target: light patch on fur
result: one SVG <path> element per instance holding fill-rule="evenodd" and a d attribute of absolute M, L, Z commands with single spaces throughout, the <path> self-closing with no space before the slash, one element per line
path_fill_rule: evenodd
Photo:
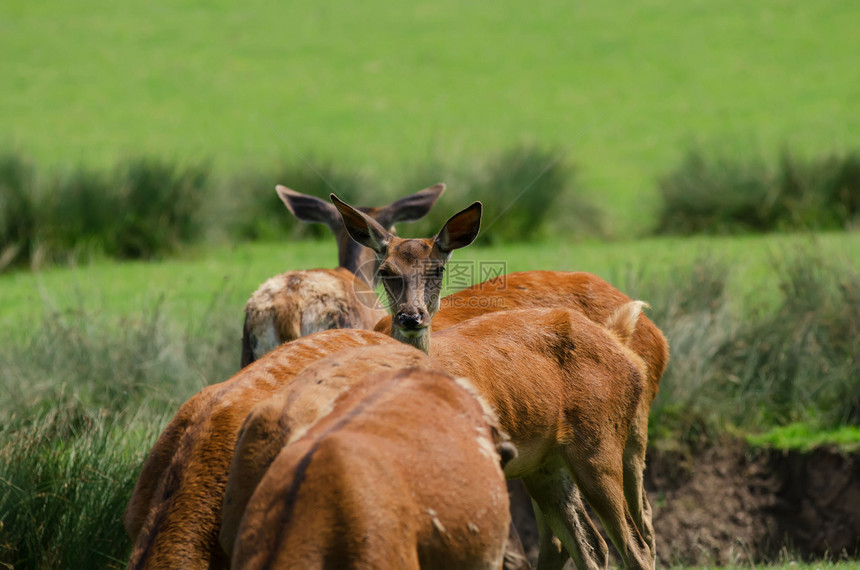
<path fill-rule="evenodd" d="M 343 309 L 351 305 L 350 299 L 342 280 L 329 273 L 323 272 L 306 272 L 303 276 L 302 287 L 297 290 L 299 306 L 303 308 L 300 316 L 301 322 L 299 329 L 304 336 L 332 328 L 338 320 L 342 320 L 347 315 L 342 315 Z"/>
<path fill-rule="evenodd" d="M 488 438 L 482 434 L 476 438 L 478 445 L 479 453 L 484 456 L 488 458 L 497 460 L 500 459 L 495 446 Z"/>
<path fill-rule="evenodd" d="M 626 303 L 615 310 L 606 321 L 604 326 L 615 334 L 623 344 L 627 344 L 635 331 L 639 316 L 642 312 L 643 308 L 651 308 L 646 302 L 638 300 Z"/>
<path fill-rule="evenodd" d="M 474 534 L 479 534 L 479 527 L 475 524 L 471 522 L 470 521 L 467 525 L 468 530 Z"/>
<path fill-rule="evenodd" d="M 291 427 L 290 435 L 285 445 L 288 445 L 304 437 L 310 429 L 334 410 L 334 402 L 340 394 L 340 391 L 330 395 L 327 402 L 322 406 L 312 406 L 300 407 L 299 411 L 302 417 L 298 418 L 290 418 L 289 424 Z"/>
<path fill-rule="evenodd" d="M 520 477 L 537 469 L 544 461 L 549 450 L 550 446 L 546 440 L 534 440 L 527 442 L 519 442 L 516 446 L 518 455 L 505 465 L 503 470 L 505 475 L 508 479 Z"/>
<path fill-rule="evenodd" d="M 443 534 L 448 534 L 446 529 L 439 518 L 435 510 L 429 507 L 427 511 L 431 517 L 431 521 L 434 526 L 439 532 Z"/>
<path fill-rule="evenodd" d="M 498 423 L 498 417 L 494 408 L 469 379 L 464 377 L 458 377 L 454 379 L 457 384 L 475 398 L 481 407 L 484 417 L 487 424 L 496 428 L 503 433 Z"/>
<path fill-rule="evenodd" d="M 273 309 L 275 299 L 280 292 L 286 289 L 287 283 L 287 274 L 282 274 L 270 278 L 263 283 L 258 288 L 249 299 L 246 305 L 246 311 L 252 311 L 267 312 Z"/>

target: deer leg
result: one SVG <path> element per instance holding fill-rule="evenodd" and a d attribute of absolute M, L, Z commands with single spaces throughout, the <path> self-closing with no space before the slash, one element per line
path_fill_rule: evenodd
<path fill-rule="evenodd" d="M 553 543 L 552 533 L 556 535 L 579 569 L 604 569 L 608 567 L 608 547 L 598 532 L 587 513 L 579 493 L 563 462 L 557 458 L 552 459 L 539 469 L 523 478 L 523 482 L 537 507 L 535 510 L 540 532 L 540 549 L 538 570 L 561 569 L 566 558 Z"/>
<path fill-rule="evenodd" d="M 532 502 L 539 534 L 539 568 L 562 568 L 569 558 L 568 554 L 561 542 L 554 534 L 541 510 L 539 505 L 534 501 Z"/>
<path fill-rule="evenodd" d="M 632 426 L 625 447 L 623 459 L 623 478 L 624 494 L 631 514 L 638 530 L 648 546 L 654 564 L 656 560 L 656 552 L 651 510 L 651 507 L 644 490 L 644 475 L 647 438 L 648 409 L 639 410 L 639 415 Z"/>
<path fill-rule="evenodd" d="M 502 570 L 531 570 L 531 566 L 526 556 L 520 536 L 512 520 L 509 526 L 509 535 L 503 559 Z"/>
<path fill-rule="evenodd" d="M 585 456 L 573 449 L 566 449 L 567 463 L 578 487 L 603 524 L 604 528 L 618 551 L 626 567 L 638 570 L 653 570 L 654 566 L 649 547 L 642 537 L 630 512 L 624 493 L 624 474 L 622 454 L 611 452 L 612 446 L 606 442 L 595 449 L 601 450 Z"/>

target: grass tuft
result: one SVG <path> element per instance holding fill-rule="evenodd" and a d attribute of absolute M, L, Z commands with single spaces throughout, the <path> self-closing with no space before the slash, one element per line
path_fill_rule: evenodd
<path fill-rule="evenodd" d="M 657 234 L 692 234 L 696 233 L 729 234 L 794 230 L 824 230 L 849 229 L 858 225 L 860 213 L 860 154 L 854 152 L 841 155 L 834 154 L 812 159 L 803 159 L 786 150 L 780 156 L 775 166 L 758 159 L 742 159 L 716 154 L 709 156 L 699 148 L 689 152 L 678 167 L 661 178 L 658 183 L 663 202 L 655 230 Z"/>

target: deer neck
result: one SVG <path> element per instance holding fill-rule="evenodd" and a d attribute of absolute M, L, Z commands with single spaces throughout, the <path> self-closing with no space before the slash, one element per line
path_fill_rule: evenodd
<path fill-rule="evenodd" d="M 429 355 L 430 351 L 430 335 L 431 331 L 430 326 L 426 328 L 424 333 L 418 336 L 407 336 L 403 334 L 400 329 L 392 327 L 391 335 L 395 340 L 414 347 Z"/>
<path fill-rule="evenodd" d="M 339 266 L 348 270 L 360 278 L 366 283 L 372 287 L 376 285 L 374 282 L 376 265 L 376 258 L 375 254 L 371 249 L 362 246 L 350 240 L 345 247 L 339 248 Z"/>

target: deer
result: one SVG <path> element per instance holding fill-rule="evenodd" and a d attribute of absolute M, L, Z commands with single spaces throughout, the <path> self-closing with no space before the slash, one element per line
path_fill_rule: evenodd
<path fill-rule="evenodd" d="M 430 353 L 431 321 L 440 308 L 439 296 L 444 268 L 449 256 L 437 245 L 442 233 L 431 239 L 407 240 L 396 237 L 332 194 L 330 198 L 343 217 L 345 227 L 354 240 L 372 249 L 377 255 L 377 265 L 389 303 L 391 337 Z M 657 329 L 657 341 L 653 361 L 648 362 L 630 348 L 629 357 L 641 364 L 642 377 L 647 379 L 641 396 L 636 396 L 630 423 L 621 448 L 622 464 L 621 485 L 625 517 L 629 515 L 634 532 L 629 534 L 625 521 L 616 518 L 608 523 L 609 535 L 627 565 L 638 567 L 653 567 L 656 559 L 650 509 L 642 484 L 647 433 L 647 417 L 656 383 L 650 380 L 656 376 L 658 382 L 668 356 L 665 340 Z M 523 479 L 535 503 L 541 541 L 540 567 L 551 567 L 564 563 L 564 554 L 553 556 L 552 530 L 580 567 L 599 567 L 606 558 L 606 547 L 591 524 L 572 484 L 564 481 L 564 469 L 557 469 L 555 478 L 559 488 L 566 487 L 569 494 L 567 521 L 552 520 L 557 514 L 542 512 L 546 508 L 537 497 L 539 484 Z M 607 326 L 623 322 L 630 324 L 629 331 L 618 333 L 618 338 L 628 342 L 638 330 L 637 324 L 644 303 L 628 301 L 611 312 Z M 462 232 L 476 238 L 480 225 L 480 204 L 472 207 L 471 215 L 462 222 L 472 228 Z M 533 300 L 535 306 L 565 306 L 569 302 L 551 293 L 542 299 Z M 497 402 L 492 393 L 496 389 L 489 380 L 485 385 L 490 392 L 485 394 L 493 403 Z M 503 427 L 508 430 L 516 443 L 516 431 L 505 424 L 505 414 L 501 413 Z M 587 480 L 589 501 L 597 500 L 591 482 Z M 480 345 L 473 338 L 468 350 L 480 351 Z M 622 391 L 626 388 L 608 380 L 606 385 Z M 565 467 L 575 474 L 575 461 L 569 460 Z M 627 379 L 633 386 L 641 380 L 634 376 Z M 579 312 L 582 322 L 595 323 Z M 607 520 L 592 503 L 605 526 Z M 581 528 L 579 535 L 572 530 L 578 524 Z M 511 351 L 518 359 L 524 353 Z M 436 333 L 441 336 L 450 328 Z M 477 317 L 464 322 L 486 318 Z"/>
<path fill-rule="evenodd" d="M 236 568 L 365 568 L 444 569 L 453 568 L 497 570 L 502 563 L 510 520 L 502 465 L 514 454 L 492 411 L 469 382 L 446 373 L 425 354 L 402 343 L 395 346 L 379 345 L 347 349 L 308 365 L 281 393 L 256 405 L 243 424 L 232 461 L 222 512 L 221 543 Z"/>
<path fill-rule="evenodd" d="M 432 318 L 432 331 L 439 331 L 476 316 L 502 310 L 543 307 L 565 307 L 577 310 L 593 321 L 599 323 L 606 322 L 619 309 L 633 300 L 598 276 L 587 272 L 547 271 L 522 271 L 499 276 L 477 284 L 442 298 L 439 310 Z M 630 348 L 643 359 L 647 367 L 647 390 L 644 396 L 625 449 L 625 495 L 640 532 L 654 553 L 654 535 L 650 503 L 645 495 L 642 475 L 644 471 L 648 429 L 648 414 L 658 391 L 660 381 L 669 360 L 669 346 L 663 332 L 642 312 L 630 339 Z M 378 322 L 374 330 L 391 335 L 392 316 L 388 315 Z"/>
<path fill-rule="evenodd" d="M 276 394 L 310 363 L 345 349 L 380 344 L 397 346 L 397 341 L 380 333 L 358 329 L 333 329 L 316 333 L 282 345 L 239 371 L 226 381 L 205 387 L 182 405 L 159 436 L 144 463 L 122 520 L 133 546 L 128 569 L 167 569 L 180 568 L 198 570 L 228 568 L 229 559 L 218 543 L 223 498 L 235 445 L 242 423 L 254 405 Z"/>
<path fill-rule="evenodd" d="M 275 191 L 288 209 L 297 219 L 307 223 L 324 223 L 333 232 L 338 246 L 338 267 L 334 269 L 320 269 L 289 271 L 270 278 L 260 285 L 246 303 L 242 342 L 241 366 L 244 367 L 282 343 L 322 330 L 334 328 L 352 328 L 371 329 L 386 312 L 378 304 L 373 288 L 377 285 L 370 269 L 373 253 L 350 239 L 344 228 L 338 212 L 331 204 L 313 196 L 300 193 L 278 184 Z M 393 232 L 394 223 L 418 220 L 426 215 L 445 190 L 445 184 L 437 184 L 385 206 L 376 208 L 364 207 L 360 210 Z"/>
<path fill-rule="evenodd" d="M 283 389 L 306 366 L 319 359 L 346 348 L 379 344 L 398 345 L 398 341 L 389 336 L 363 329 L 332 329 L 311 334 L 282 345 L 242 369 L 228 380 L 204 388 L 182 405 L 158 438 L 143 465 L 131 498 L 123 516 L 123 524 L 134 545 L 128 568 L 227 568 L 229 558 L 218 543 L 222 503 L 232 456 L 242 423 L 254 405 Z M 456 215 L 444 225 L 440 233 L 451 238 L 441 240 L 442 246 L 453 249 L 465 240 L 458 230 L 463 227 L 461 218 Z"/>

